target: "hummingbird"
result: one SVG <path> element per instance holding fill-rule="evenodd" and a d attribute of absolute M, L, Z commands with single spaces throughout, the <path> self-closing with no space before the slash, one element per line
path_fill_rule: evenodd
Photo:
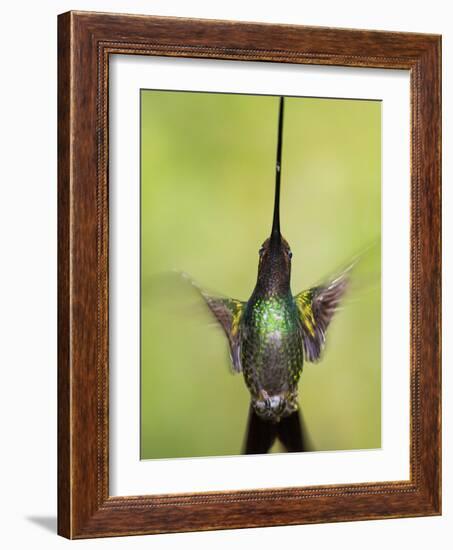
<path fill-rule="evenodd" d="M 212 296 L 195 284 L 212 314 L 221 327 L 227 339 L 233 372 L 242 374 L 251 397 L 244 453 L 248 454 L 267 453 L 277 437 L 289 452 L 307 450 L 298 409 L 298 386 L 305 361 L 316 362 L 320 359 L 325 345 L 327 329 L 348 287 L 350 267 L 331 280 L 295 294 L 291 290 L 291 274 L 292 252 L 280 229 L 280 199 L 284 110 L 284 97 L 280 97 L 279 104 L 274 206 L 271 233 L 259 249 L 258 271 L 255 287 L 247 301 Z"/>

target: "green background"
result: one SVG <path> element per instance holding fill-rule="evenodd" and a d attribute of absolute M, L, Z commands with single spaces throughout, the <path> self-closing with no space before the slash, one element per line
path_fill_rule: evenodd
<path fill-rule="evenodd" d="M 257 277 L 258 250 L 270 231 L 274 189 L 278 109 L 278 97 L 142 90 L 141 95 L 141 355 L 141 458 L 187 457 L 240 454 L 243 443 L 249 399 L 242 375 L 231 375 L 226 340 L 196 296 L 170 270 L 182 270 L 212 292 L 246 300 L 251 294 Z M 364 449 L 381 447 L 380 294 L 381 152 L 381 102 L 373 101 L 302 98 L 286 98 L 282 166 L 281 228 L 293 251 L 292 284 L 293 294 L 327 278 L 358 252 L 375 243 L 358 268 L 349 298 L 330 326 L 323 360 L 317 364 L 306 363 L 299 387 L 301 408 L 312 450 Z"/>

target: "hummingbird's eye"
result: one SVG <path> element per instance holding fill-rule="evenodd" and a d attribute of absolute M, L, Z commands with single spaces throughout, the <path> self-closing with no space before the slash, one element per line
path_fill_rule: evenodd
<path fill-rule="evenodd" d="M 264 247 L 262 247 L 259 249 L 259 253 L 260 257 L 262 255 L 264 251 Z"/>
<path fill-rule="evenodd" d="M 288 251 L 288 255 L 290 259 L 292 258 L 293 254 L 291 251 Z"/>

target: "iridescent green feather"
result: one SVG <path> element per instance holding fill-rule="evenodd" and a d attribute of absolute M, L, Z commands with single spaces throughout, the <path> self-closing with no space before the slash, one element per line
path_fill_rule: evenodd
<path fill-rule="evenodd" d="M 254 396 L 258 395 L 261 389 L 265 389 L 270 394 L 278 394 L 282 392 L 289 395 L 297 392 L 297 385 L 303 366 L 303 356 L 298 317 L 292 295 L 283 296 L 262 297 L 248 302 L 244 319 L 244 325 L 248 328 L 243 335 L 242 350 L 243 370 L 247 385 Z"/>

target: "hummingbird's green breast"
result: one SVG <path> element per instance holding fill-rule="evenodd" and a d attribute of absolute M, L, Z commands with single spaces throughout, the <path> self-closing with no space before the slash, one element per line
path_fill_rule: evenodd
<path fill-rule="evenodd" d="M 297 393 L 297 386 L 303 366 L 303 345 L 300 332 L 300 324 L 296 305 L 290 293 L 284 297 L 276 296 L 251 298 L 246 307 L 241 328 L 241 360 L 246 383 L 253 397 L 259 399 L 266 395 L 270 397 L 275 395 L 288 396 Z"/>

